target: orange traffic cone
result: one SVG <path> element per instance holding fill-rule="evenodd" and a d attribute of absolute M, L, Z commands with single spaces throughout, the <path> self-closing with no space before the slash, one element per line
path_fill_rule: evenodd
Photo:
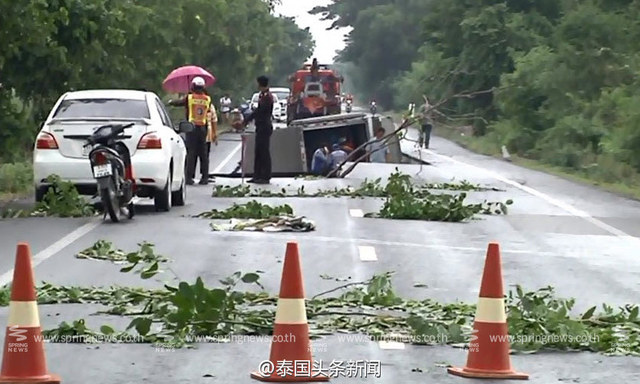
<path fill-rule="evenodd" d="M 0 376 L 0 383 L 60 384 L 61 380 L 59 376 L 48 373 L 47 368 L 36 297 L 35 282 L 31 261 L 31 253 L 28 244 L 18 243 L 9 309 L 9 317 L 4 346 L 2 365 Z"/>
<path fill-rule="evenodd" d="M 307 323 L 304 289 L 301 265 L 297 242 L 288 242 L 287 244 L 279 297 L 274 324 L 273 336 L 269 361 L 261 363 L 258 372 L 251 372 L 251 378 L 266 382 L 307 382 L 328 381 L 329 377 L 322 372 L 314 372 L 314 362 L 312 358 L 309 334 L 309 327 Z"/>
<path fill-rule="evenodd" d="M 464 368 L 451 367 L 447 369 L 450 374 L 468 378 L 522 379 L 520 380 L 528 380 L 529 374 L 517 372 L 512 368 L 509 355 L 510 347 L 506 314 L 504 302 L 503 283 L 500 251 L 498 243 L 493 242 L 489 244 L 484 269 L 479 296 L 479 300 L 475 317 L 473 335 L 469 347 L 467 363 Z"/>

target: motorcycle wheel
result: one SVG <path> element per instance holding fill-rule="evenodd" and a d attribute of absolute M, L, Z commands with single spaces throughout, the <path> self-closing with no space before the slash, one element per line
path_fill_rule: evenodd
<path fill-rule="evenodd" d="M 135 210 L 133 202 L 128 205 L 128 219 L 133 219 L 133 218 L 135 215 Z"/>
<path fill-rule="evenodd" d="M 121 213 L 119 204 L 119 200 L 114 187 L 113 181 L 111 180 L 108 188 L 101 189 L 100 193 L 103 207 L 109 215 L 112 222 L 119 222 Z"/>

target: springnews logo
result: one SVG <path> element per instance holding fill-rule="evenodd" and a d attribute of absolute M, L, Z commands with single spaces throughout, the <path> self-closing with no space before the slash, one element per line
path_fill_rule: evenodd
<path fill-rule="evenodd" d="M 532 343 L 544 345 L 548 344 L 567 343 L 595 343 L 599 342 L 599 336 L 590 334 L 579 334 L 575 335 L 567 334 L 535 334 L 527 335 L 520 334 L 516 335 L 488 335 L 487 341 L 491 343 L 529 344 Z M 478 335 L 478 329 L 472 329 L 468 345 L 466 348 L 474 350 L 479 348 Z"/>
<path fill-rule="evenodd" d="M 21 342 L 27 339 L 27 336 L 23 335 L 28 332 L 27 331 L 26 329 L 21 329 L 17 326 L 13 326 L 9 327 L 9 335 L 10 337 L 14 337 L 16 342 Z"/>

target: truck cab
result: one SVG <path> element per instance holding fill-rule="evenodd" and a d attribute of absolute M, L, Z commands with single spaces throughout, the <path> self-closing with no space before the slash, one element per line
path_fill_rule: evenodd
<path fill-rule="evenodd" d="M 287 123 L 300 119 L 340 114 L 341 112 L 341 85 L 344 80 L 338 73 L 327 65 L 320 65 L 315 61 L 311 64 L 306 64 L 289 78 L 291 85 L 291 96 L 289 100 L 287 111 Z"/>

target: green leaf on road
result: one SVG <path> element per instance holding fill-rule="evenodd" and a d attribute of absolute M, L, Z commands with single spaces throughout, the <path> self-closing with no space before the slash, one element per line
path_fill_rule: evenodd
<path fill-rule="evenodd" d="M 248 273 L 244 275 L 241 280 L 245 283 L 254 283 L 258 281 L 260 277 L 257 273 Z"/>

